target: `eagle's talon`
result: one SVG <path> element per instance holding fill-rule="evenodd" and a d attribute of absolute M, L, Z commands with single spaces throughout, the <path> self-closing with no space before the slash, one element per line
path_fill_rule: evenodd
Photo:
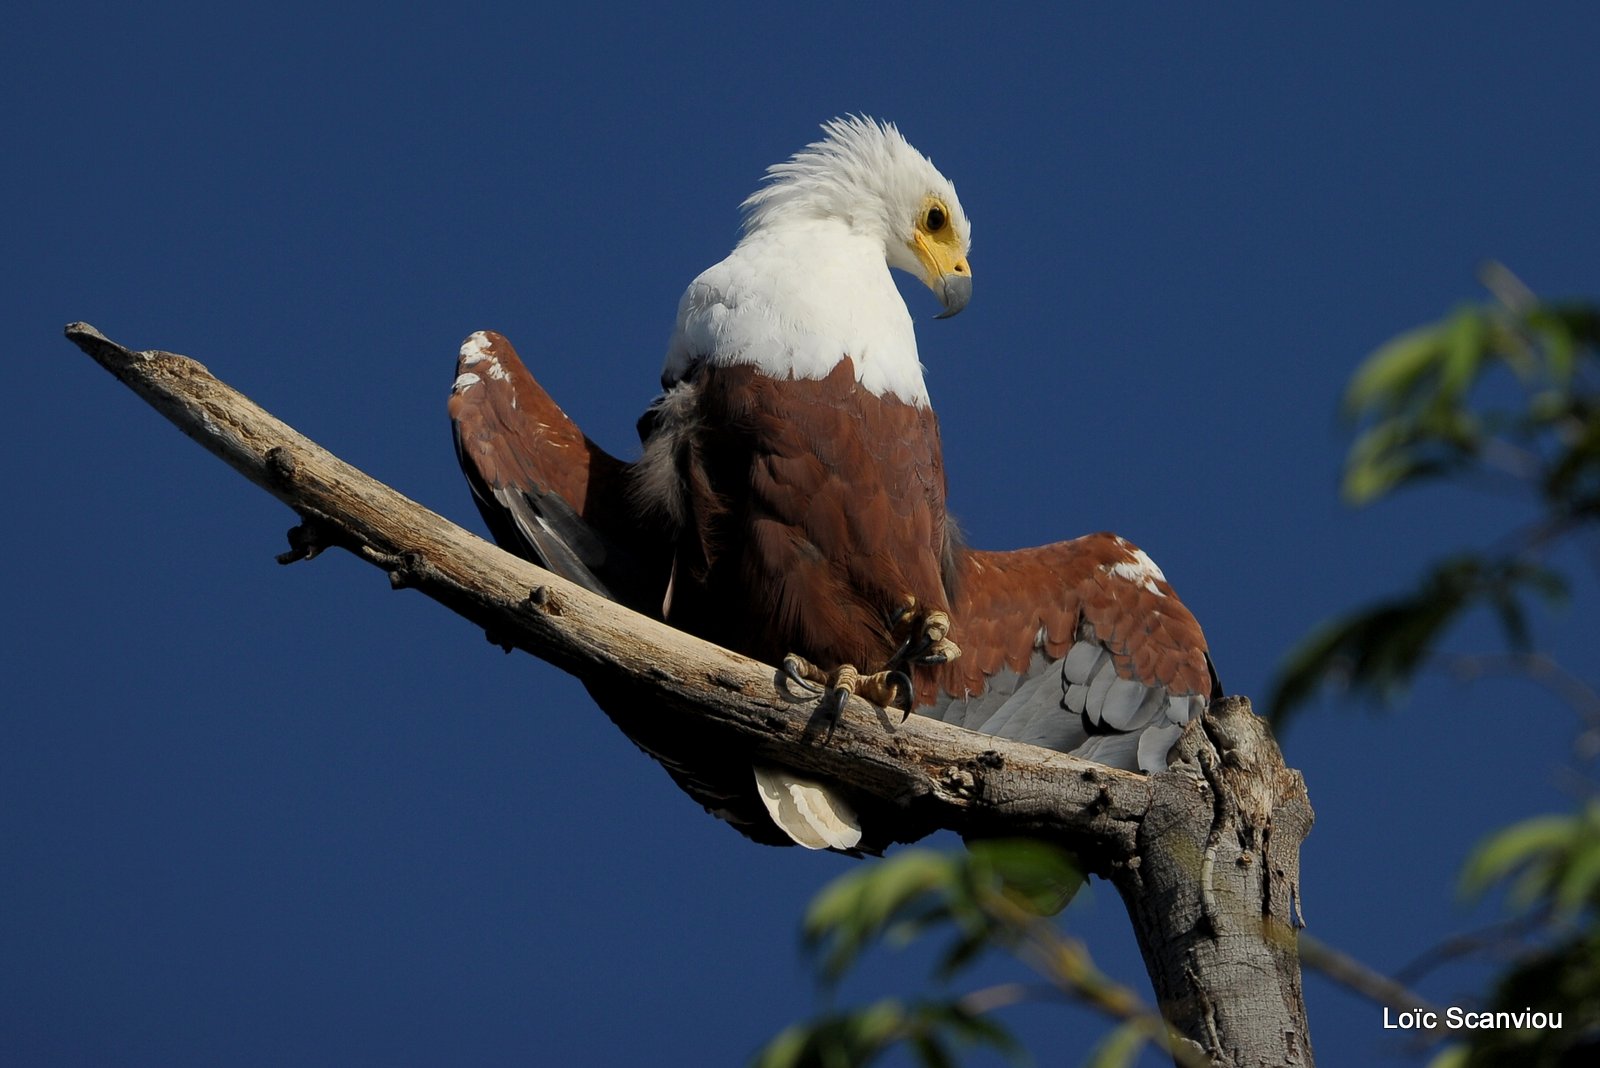
<path fill-rule="evenodd" d="M 945 641 L 951 629 L 951 622 L 947 613 L 937 610 L 927 614 L 923 619 L 922 628 L 922 635 L 925 642 L 931 645 L 936 645 Z"/>
<path fill-rule="evenodd" d="M 915 689 L 911 678 L 905 671 L 889 669 L 865 676 L 854 665 L 842 665 L 830 672 L 825 672 L 797 654 L 788 654 L 779 667 L 780 676 L 810 692 L 823 695 L 823 704 L 835 717 L 841 712 L 850 695 L 856 695 L 878 706 L 887 708 L 896 707 L 904 709 L 908 715 L 915 702 Z"/>
<path fill-rule="evenodd" d="M 828 683 L 832 704 L 832 713 L 836 716 L 842 711 L 850 694 L 860 694 L 864 681 L 854 665 L 842 665 L 833 672 Z"/>
<path fill-rule="evenodd" d="M 907 660 L 912 658 L 912 647 L 913 639 L 908 637 L 901 643 L 890 657 L 888 663 L 892 664 L 905 662 Z"/>
<path fill-rule="evenodd" d="M 896 670 L 888 673 L 892 685 L 904 699 L 903 705 L 899 700 L 893 700 L 886 702 L 884 707 L 900 707 L 903 712 L 901 723 L 905 723 L 915 706 L 915 690 L 911 677 L 905 672 Z"/>
<path fill-rule="evenodd" d="M 782 676 L 807 691 L 817 694 L 823 693 L 828 680 L 826 675 L 807 661 L 795 654 L 789 654 L 784 659 L 780 667 Z"/>
<path fill-rule="evenodd" d="M 882 708 L 903 708 L 908 712 L 914 704 L 914 686 L 909 675 L 899 670 L 885 670 L 872 675 L 859 678 L 854 692 L 864 699 Z"/>
<path fill-rule="evenodd" d="M 914 658 L 915 663 L 926 665 L 938 665 L 947 663 L 958 658 L 961 652 L 959 647 L 947 639 L 943 639 L 931 645 L 925 652 Z"/>
<path fill-rule="evenodd" d="M 948 612 L 936 609 L 916 615 L 916 598 L 907 597 L 902 606 L 891 615 L 891 635 L 903 638 L 889 661 L 890 665 L 911 663 L 933 665 L 946 663 L 960 656 L 960 648 L 948 639 L 952 624 Z"/>

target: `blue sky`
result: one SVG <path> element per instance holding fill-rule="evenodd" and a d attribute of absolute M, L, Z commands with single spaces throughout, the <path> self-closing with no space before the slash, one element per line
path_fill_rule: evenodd
<path fill-rule="evenodd" d="M 1125 12 L 931 5 L 535 10 L 530 6 L 67 6 L 16 14 L 0 53 L 5 112 L 0 310 L 12 413 L 0 431 L 10 501 L 9 706 L 0 723 L 0 1058 L 11 1064 L 732 1064 L 816 1003 L 794 945 L 802 905 L 851 861 L 750 845 L 694 807 L 555 669 L 493 648 L 469 625 L 340 554 L 284 570 L 272 562 L 293 515 L 189 443 L 59 337 L 62 323 L 85 318 L 125 344 L 186 352 L 308 435 L 435 510 L 481 530 L 450 448 L 444 405 L 458 341 L 475 328 L 501 329 L 590 436 L 624 453 L 653 387 L 680 290 L 736 240 L 737 203 L 827 118 L 851 111 L 891 119 L 956 182 L 974 226 L 975 300 L 948 323 L 916 282 L 905 286 L 944 434 L 953 505 L 975 545 L 1006 548 L 1112 528 L 1151 551 L 1204 624 L 1227 688 L 1260 697 L 1283 650 L 1317 620 L 1402 584 L 1435 553 L 1485 542 L 1519 514 L 1507 502 L 1441 490 L 1354 514 L 1337 501 L 1338 393 L 1358 359 L 1388 337 L 1476 297 L 1475 265 L 1498 257 L 1542 295 L 1599 295 L 1600 80 L 1591 55 L 1600 19 L 1582 5 L 1441 4 Z M 1326 703 L 1282 739 L 1319 813 L 1302 868 L 1311 931 L 1382 968 L 1494 913 L 1458 902 L 1454 872 L 1474 839 L 1518 817 L 1568 806 L 1570 715 L 1534 689 L 1428 680 L 1393 718 Z M 1313 1042 L 1324 1064 L 1379 1062 L 1402 1049 L 1380 1029 L 1377 1009 L 1308 977 Z M 1119 904 L 1103 886 L 1066 920 L 1114 975 L 1145 983 Z M 1102 1025 L 1076 1010 L 1011 1013 L 1046 1063 L 1075 1063 Z M 1541 620 L 1540 636 L 1573 666 L 1593 674 L 1593 575 L 1569 615 Z M 925 957 L 874 960 L 847 997 L 905 993 Z M 1462 968 L 1421 984 L 1441 1003 L 1471 994 L 1480 972 Z M 1455 647 L 1481 648 L 1490 631 L 1469 625 Z"/>

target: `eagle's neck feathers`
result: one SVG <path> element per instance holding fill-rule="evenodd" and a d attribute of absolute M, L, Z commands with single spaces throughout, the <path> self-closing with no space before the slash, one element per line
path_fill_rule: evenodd
<path fill-rule="evenodd" d="M 662 377 L 669 383 L 684 377 L 693 366 L 751 365 L 773 378 L 821 379 L 847 357 L 852 360 L 859 384 L 870 393 L 926 408 L 928 397 L 910 315 L 890 275 L 883 238 L 832 218 L 779 216 L 751 229 L 728 257 L 699 276 L 683 296 Z"/>

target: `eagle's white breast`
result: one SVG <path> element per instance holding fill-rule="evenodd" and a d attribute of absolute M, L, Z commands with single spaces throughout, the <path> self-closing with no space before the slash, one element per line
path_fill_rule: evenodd
<path fill-rule="evenodd" d="M 858 383 L 877 396 L 889 395 L 921 407 L 929 403 L 910 316 L 885 263 L 882 241 L 851 232 L 843 223 L 823 218 L 764 228 L 747 236 L 727 258 L 701 274 L 683 294 L 663 373 L 665 381 L 677 381 L 697 361 L 713 366 L 748 364 L 775 378 L 823 379 L 846 355 L 852 359 Z"/>

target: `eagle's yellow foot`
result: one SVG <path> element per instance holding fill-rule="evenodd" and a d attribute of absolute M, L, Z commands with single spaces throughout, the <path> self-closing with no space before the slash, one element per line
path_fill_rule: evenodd
<path fill-rule="evenodd" d="M 900 640 L 896 653 L 891 659 L 891 664 L 904 663 L 935 665 L 946 663 L 960 656 L 960 648 L 947 637 L 952 626 L 948 613 L 938 609 L 918 613 L 916 598 L 907 596 L 891 620 L 891 635 Z"/>
<path fill-rule="evenodd" d="M 829 694 L 835 711 L 842 708 L 847 695 L 854 694 L 881 707 L 901 708 L 908 716 L 914 704 L 914 689 L 910 677 L 902 671 L 888 670 L 864 676 L 852 665 L 842 665 L 830 672 L 825 671 L 796 654 L 789 654 L 783 661 L 782 672 L 785 677 L 810 691 Z"/>

